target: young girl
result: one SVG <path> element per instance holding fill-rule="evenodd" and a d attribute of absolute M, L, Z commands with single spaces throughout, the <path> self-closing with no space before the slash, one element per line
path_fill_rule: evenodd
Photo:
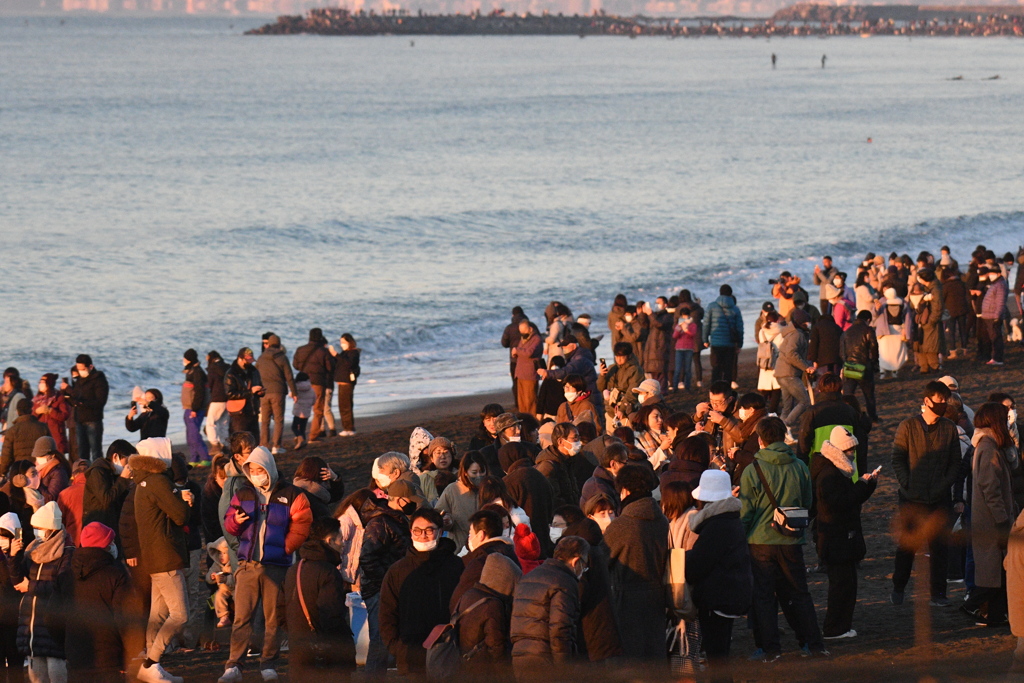
<path fill-rule="evenodd" d="M 231 625 L 230 610 L 230 604 L 233 594 L 235 580 L 231 568 L 227 540 L 223 536 L 207 546 L 207 550 L 210 560 L 210 568 L 206 577 L 206 582 L 212 586 L 216 584 L 217 590 L 213 597 L 214 610 L 217 620 L 217 628 L 223 628 Z"/>
<path fill-rule="evenodd" d="M 295 378 L 297 397 L 293 405 L 293 414 L 292 431 L 295 438 L 293 446 L 294 450 L 299 450 L 305 446 L 305 435 L 308 422 L 315 400 L 315 395 L 307 373 L 299 372 Z"/>

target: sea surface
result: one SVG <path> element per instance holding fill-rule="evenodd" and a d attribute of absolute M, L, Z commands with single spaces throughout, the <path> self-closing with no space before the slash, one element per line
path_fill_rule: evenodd
<path fill-rule="evenodd" d="M 793 38 L 777 40 L 535 37 L 245 37 L 241 32 L 261 22 L 250 19 L 143 19 L 75 16 L 0 19 L 0 364 L 17 366 L 33 384 L 43 371 L 66 375 L 77 353 L 88 352 L 112 383 L 107 440 L 120 433 L 132 386 L 161 388 L 172 408 L 172 432 L 181 433 L 178 398 L 183 350 L 218 350 L 230 360 L 241 346 L 259 347 L 261 332 L 275 331 L 291 353 L 317 325 L 335 342 L 342 331 L 354 334 L 363 350 L 363 375 L 356 392 L 357 415 L 389 410 L 398 401 L 487 391 L 507 386 L 507 353 L 497 342 L 515 304 L 537 319 L 552 298 L 594 315 L 597 334 L 616 292 L 643 299 L 689 287 L 708 303 L 722 282 L 734 285 L 749 326 L 780 269 L 810 275 L 814 260 L 827 251 L 848 269 L 868 251 L 911 253 L 950 244 L 963 264 L 977 242 L 1004 253 L 1024 242 L 1024 41 L 1000 38 Z"/>

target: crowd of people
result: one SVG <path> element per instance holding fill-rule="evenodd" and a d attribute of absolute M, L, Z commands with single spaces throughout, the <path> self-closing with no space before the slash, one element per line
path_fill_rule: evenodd
<path fill-rule="evenodd" d="M 46 373 L 33 393 L 13 367 L 5 371 L 0 408 L 6 425 L 0 463 L 0 648 L 9 674 L 25 671 L 31 681 L 101 680 L 182 681 L 163 666 L 170 653 L 217 647 L 216 629 L 231 629 L 221 683 L 237 683 L 248 665 L 272 682 L 285 652 L 292 677 L 310 672 L 383 676 L 390 669 L 437 679 L 463 674 L 526 681 L 567 677 L 586 663 L 640 663 L 691 678 L 706 670 L 714 680 L 728 680 L 734 628 L 750 628 L 756 649 L 747 658 L 770 664 L 784 655 L 777 615 L 781 609 L 801 655 L 829 658 L 828 642 L 855 637 L 858 565 L 867 555 L 860 508 L 874 494 L 882 467 L 868 468 L 868 436 L 880 419 L 873 388 L 876 373 L 899 372 L 912 355 L 920 373 L 931 374 L 976 342 L 976 361 L 1000 365 L 1024 278 L 1018 268 L 1012 299 L 1006 284 L 1010 264 L 979 248 L 963 276 L 946 248 L 939 259 L 865 258 L 851 288 L 828 257 L 813 271 L 820 298 L 814 307 L 797 277 L 783 272 L 754 324 L 758 387 L 741 395 L 738 378 L 744 323 L 728 285 L 706 309 L 689 290 L 633 305 L 619 295 L 608 316 L 612 363 L 596 353 L 603 337 L 590 334 L 591 318 L 552 301 L 542 329 L 516 308 L 501 343 L 508 349 L 515 407 L 487 404 L 468 444 L 416 427 L 405 450 L 383 452 L 365 470 L 344 472 L 311 454 L 286 473 L 282 445 L 285 396 L 293 398 L 295 448 L 329 436 L 332 392 L 340 395 L 342 434 L 354 432 L 350 404 L 359 369 L 359 349 L 347 334 L 336 351 L 316 328 L 290 362 L 278 336 L 268 332 L 260 358 L 244 347 L 229 366 L 213 351 L 204 370 L 194 349 L 184 352 L 182 398 L 188 453 L 176 453 L 166 434 L 170 417 L 159 389 L 140 390 L 124 422 L 138 443 L 118 439 L 103 448 L 102 425 L 109 387 L 88 356 L 79 355 L 69 383 Z M 1024 480 L 1014 397 L 996 392 L 972 411 L 948 374 L 924 385 L 920 410 L 898 423 L 888 459 L 898 489 L 891 603 L 903 605 L 915 560 L 928 552 L 930 606 L 945 609 L 949 580 L 966 583 L 965 622 L 1010 627 L 1019 640 L 1013 667 L 1024 672 Z M 828 579 L 823 621 L 807 585 L 808 560 Z M 673 409 L 666 398 L 674 391 L 696 400 L 692 410 Z M 365 609 L 365 652 L 361 647 L 356 608 Z M 709 349 L 711 373 L 705 388 L 701 353 Z M 202 484 L 191 470 L 210 461 Z M 362 486 L 346 493 L 344 479 Z"/>

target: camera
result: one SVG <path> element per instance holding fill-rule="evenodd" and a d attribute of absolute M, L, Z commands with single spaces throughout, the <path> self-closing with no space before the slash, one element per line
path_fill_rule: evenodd
<path fill-rule="evenodd" d="M 779 280 L 777 279 L 768 279 L 768 284 L 773 285 L 779 284 Z"/>

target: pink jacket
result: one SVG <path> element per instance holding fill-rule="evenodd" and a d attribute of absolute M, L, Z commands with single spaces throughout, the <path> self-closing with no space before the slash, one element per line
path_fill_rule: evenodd
<path fill-rule="evenodd" d="M 696 323 L 692 322 L 683 326 L 677 325 L 673 331 L 673 338 L 676 350 L 696 350 L 696 334 L 697 328 Z"/>

